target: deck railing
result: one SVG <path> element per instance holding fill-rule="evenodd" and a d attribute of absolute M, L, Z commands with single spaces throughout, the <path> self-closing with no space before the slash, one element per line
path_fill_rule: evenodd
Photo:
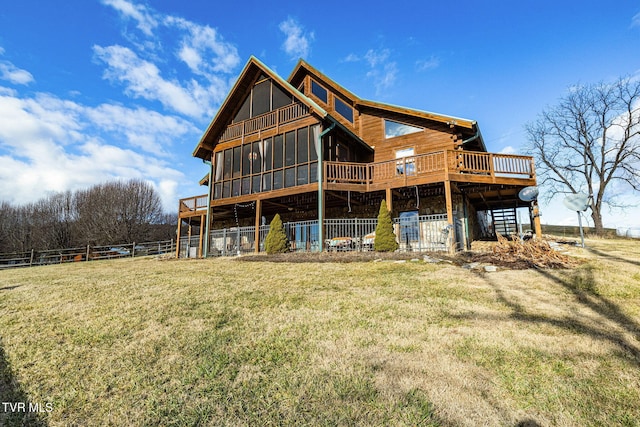
<path fill-rule="evenodd" d="M 228 126 L 220 138 L 220 142 L 228 141 L 265 130 L 274 128 L 280 125 L 285 124 L 304 117 L 309 114 L 309 110 L 307 106 L 299 103 L 294 103 L 286 106 L 255 117 Z"/>
<path fill-rule="evenodd" d="M 180 213 L 191 212 L 195 212 L 201 210 L 207 209 L 207 194 L 203 195 L 195 196 L 183 199 L 180 199 L 179 208 Z"/>
<path fill-rule="evenodd" d="M 494 178 L 501 177 L 528 179 L 535 178 L 533 158 L 529 156 L 525 156 L 448 150 L 401 158 L 399 159 L 373 163 L 365 163 L 325 162 L 325 182 L 331 183 L 360 184 L 372 185 L 378 183 L 386 183 L 390 180 L 435 174 L 441 174 L 444 181 L 447 174 L 459 174 L 482 175 Z"/>
<path fill-rule="evenodd" d="M 357 163 L 324 161 L 324 183 L 329 184 L 339 184 L 357 186 L 364 191 L 386 185 L 391 181 L 409 181 L 416 177 L 432 176 L 434 181 L 442 181 L 453 175 L 457 175 L 457 180 L 468 179 L 478 182 L 479 179 L 494 183 L 496 178 L 535 179 L 535 172 L 533 158 L 529 156 L 512 155 L 448 150 L 406 157 L 400 159 L 371 163 Z M 189 217 L 191 212 L 206 210 L 207 204 L 207 195 L 201 195 L 180 200 L 180 213 Z"/>

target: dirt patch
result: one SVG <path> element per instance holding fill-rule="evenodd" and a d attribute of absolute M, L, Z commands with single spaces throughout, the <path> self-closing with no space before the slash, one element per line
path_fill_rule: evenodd
<path fill-rule="evenodd" d="M 373 251 L 369 252 L 333 252 L 311 253 L 289 253 L 268 255 L 264 253 L 245 255 L 234 258 L 235 261 L 244 262 L 329 263 L 372 262 L 377 261 L 407 261 L 414 260 L 433 262 L 447 262 L 462 266 L 467 266 L 471 264 L 480 266 L 491 265 L 505 269 L 518 270 L 534 268 L 572 268 L 580 263 L 577 259 L 562 253 L 562 244 L 555 242 L 550 242 L 544 239 L 525 241 L 500 238 L 498 242 L 474 242 L 471 251 L 465 251 L 452 255 L 440 252 L 431 253 L 425 252 L 402 252 L 382 253 Z"/>

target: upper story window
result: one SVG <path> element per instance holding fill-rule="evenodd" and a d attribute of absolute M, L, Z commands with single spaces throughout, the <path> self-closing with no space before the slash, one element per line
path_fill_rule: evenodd
<path fill-rule="evenodd" d="M 423 131 L 423 128 L 418 127 L 390 120 L 385 120 L 385 138 L 391 138 L 406 135 Z"/>
<path fill-rule="evenodd" d="M 329 102 L 328 101 L 328 93 L 326 89 L 316 82 L 312 80 L 311 83 L 311 92 L 318 98 L 325 103 Z"/>
<path fill-rule="evenodd" d="M 336 97 L 334 100 L 335 110 L 342 116 L 350 122 L 353 123 L 353 109 L 347 104 L 338 98 Z"/>
<path fill-rule="evenodd" d="M 245 120 L 258 116 L 285 106 L 290 104 L 294 101 L 293 97 L 276 83 L 270 79 L 263 78 L 255 84 L 247 97 L 243 102 L 239 110 L 233 120 L 233 124 Z"/>

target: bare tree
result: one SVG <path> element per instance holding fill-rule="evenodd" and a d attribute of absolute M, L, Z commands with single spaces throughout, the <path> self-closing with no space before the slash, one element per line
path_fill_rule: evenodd
<path fill-rule="evenodd" d="M 614 82 L 574 87 L 555 106 L 543 111 L 537 120 L 525 126 L 531 150 L 537 159 L 537 169 L 542 185 L 546 187 L 547 200 L 557 193 L 576 193 L 583 192 L 591 196 L 589 205 L 596 233 L 601 234 L 603 230 L 602 213 L 603 204 L 613 207 L 630 207 L 618 197 L 620 192 L 612 191 L 617 184 L 621 184 L 620 188 L 636 191 L 640 190 L 640 83 L 639 79 L 621 78 Z"/>
<path fill-rule="evenodd" d="M 112 244 L 125 242 L 144 241 L 150 237 L 151 225 L 159 223 L 162 219 L 163 214 L 160 199 L 152 185 L 140 180 L 131 180 L 126 182 L 108 182 L 77 193 L 76 205 L 78 214 L 78 225 L 87 242 L 93 244 Z"/>

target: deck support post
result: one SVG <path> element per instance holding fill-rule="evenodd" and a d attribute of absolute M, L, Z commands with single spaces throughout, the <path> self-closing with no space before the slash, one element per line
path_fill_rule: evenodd
<path fill-rule="evenodd" d="M 204 248 L 200 255 L 204 258 L 208 258 L 209 247 L 209 243 L 211 220 L 211 209 L 212 191 L 214 176 L 214 156 L 212 151 L 211 161 L 204 163 L 208 163 L 210 167 L 208 185 L 207 202 L 207 206 L 206 217 L 204 225 Z M 201 222 L 201 229 L 203 224 Z M 202 244 L 202 237 L 201 242 Z"/>
<path fill-rule="evenodd" d="M 448 179 L 444 181 L 445 193 L 445 197 L 447 216 L 447 220 L 449 229 L 450 243 L 449 252 L 455 252 L 455 225 L 453 215 L 453 206 L 451 188 L 451 183 Z"/>
<path fill-rule="evenodd" d="M 254 249 L 255 253 L 260 253 L 260 228 L 261 224 L 262 208 L 261 199 L 257 199 L 255 202 L 255 236 L 254 240 L 255 244 L 254 243 L 255 248 Z"/>
<path fill-rule="evenodd" d="M 393 193 L 391 188 L 386 188 L 386 201 L 387 209 L 390 213 L 392 217 L 393 215 Z"/>
<path fill-rule="evenodd" d="M 542 233 L 541 229 L 540 216 L 539 206 L 537 200 L 532 201 L 532 213 L 534 228 L 536 236 L 538 239 L 542 238 Z"/>
<path fill-rule="evenodd" d="M 181 219 L 179 215 L 178 218 L 178 222 L 176 234 L 177 234 L 176 239 L 176 259 L 179 258 L 180 250 L 181 235 L 182 225 L 182 217 Z"/>
<path fill-rule="evenodd" d="M 324 249 L 324 191 L 323 187 L 324 177 L 324 166 L 322 138 L 336 126 L 335 122 L 322 132 L 319 132 L 319 126 L 314 126 L 314 134 L 317 135 L 315 141 L 318 165 L 317 170 L 318 194 L 318 230 L 319 250 L 321 253 Z"/>
<path fill-rule="evenodd" d="M 200 229 L 199 242 L 198 255 L 199 257 L 203 257 L 203 237 L 205 229 L 205 224 L 204 224 L 206 216 L 204 214 L 200 216 Z"/>

